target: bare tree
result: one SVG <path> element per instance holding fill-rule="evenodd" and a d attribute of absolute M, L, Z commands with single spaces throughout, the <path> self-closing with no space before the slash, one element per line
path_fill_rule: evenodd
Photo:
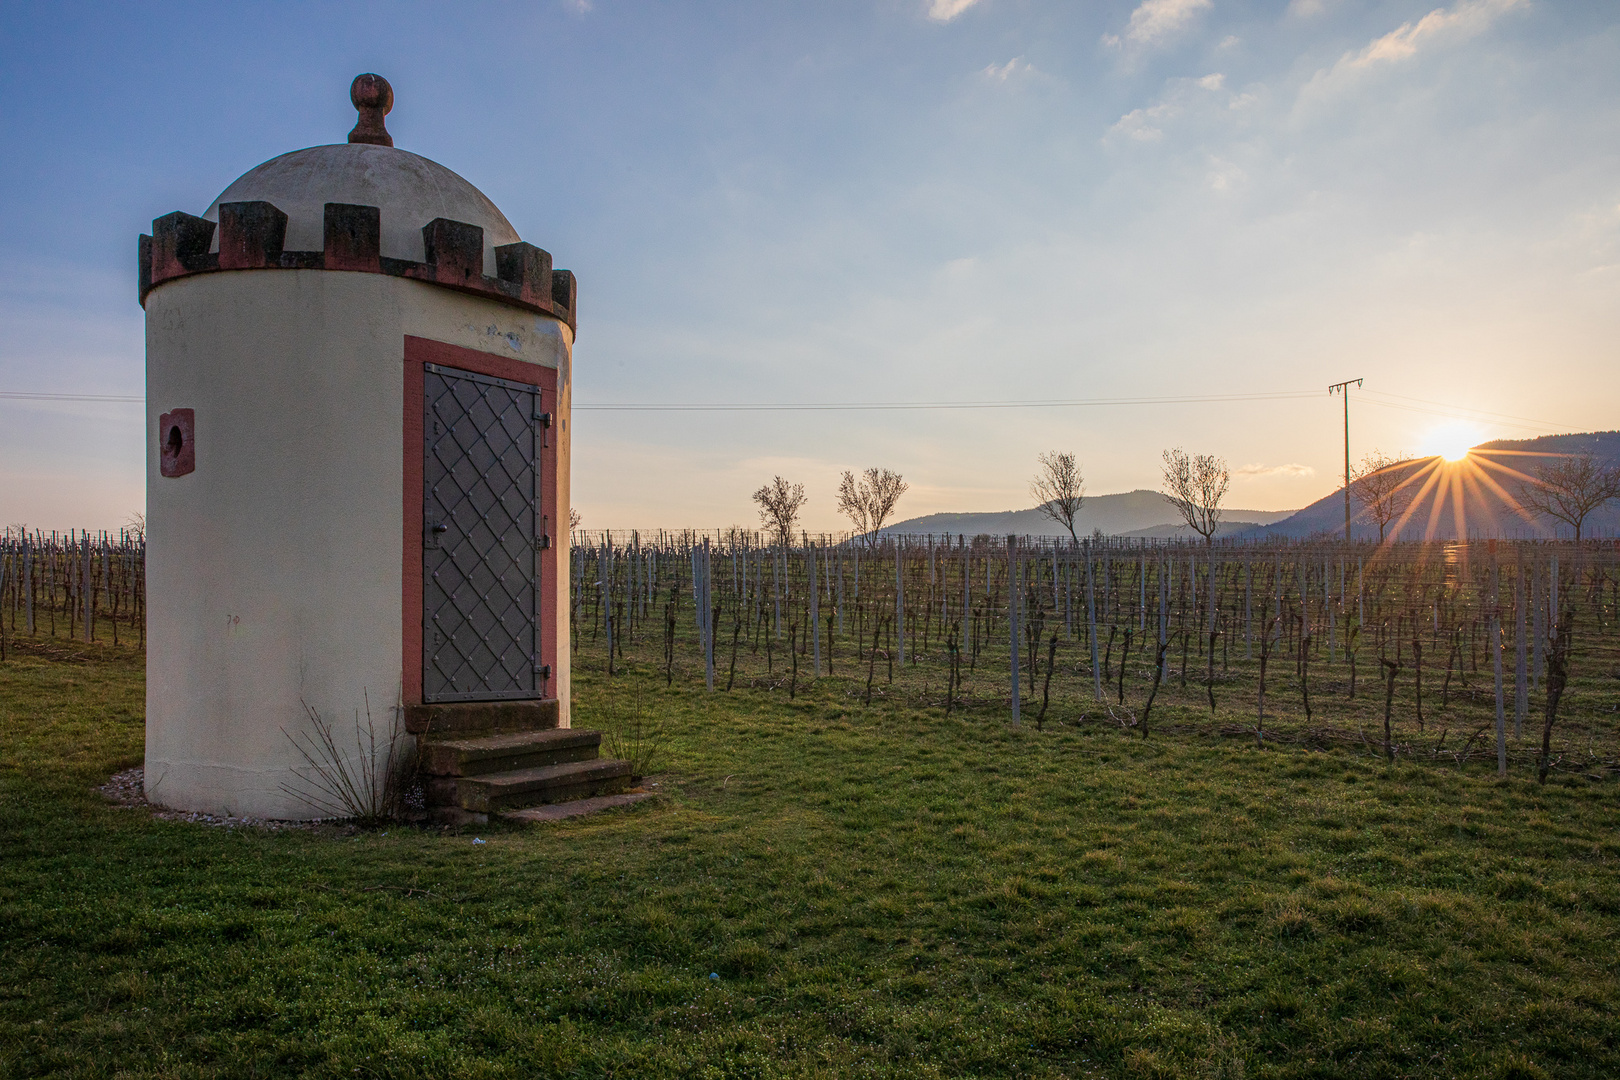
<path fill-rule="evenodd" d="M 579 531 L 582 519 L 578 509 L 570 508 L 569 515 L 569 524 L 570 536 Z"/>
<path fill-rule="evenodd" d="M 778 475 L 771 482 L 753 493 L 752 498 L 758 505 L 761 522 L 767 530 L 775 534 L 779 543 L 785 546 L 790 544 L 800 511 L 807 500 L 802 484 L 790 483 Z"/>
<path fill-rule="evenodd" d="M 1561 457 L 1532 468 L 1533 482 L 1519 486 L 1519 502 L 1522 509 L 1571 525 L 1576 541 L 1580 541 L 1584 519 L 1606 503 L 1620 497 L 1620 469 L 1602 463 L 1591 454 L 1576 454 Z"/>
<path fill-rule="evenodd" d="M 1220 505 L 1228 491 L 1230 475 L 1225 461 L 1212 455 L 1191 456 L 1178 448 L 1164 451 L 1162 471 L 1164 486 L 1161 494 L 1176 507 L 1188 527 L 1203 537 L 1207 545 L 1211 543 L 1221 517 Z"/>
<path fill-rule="evenodd" d="M 1376 449 L 1364 457 L 1361 465 L 1352 472 L 1352 495 L 1371 519 L 1378 524 L 1380 544 L 1384 541 L 1386 530 L 1389 523 L 1404 514 L 1410 505 L 1414 492 L 1408 481 L 1412 471 L 1407 465 L 1409 459 L 1394 459 Z"/>
<path fill-rule="evenodd" d="M 869 544 L 874 542 L 879 531 L 908 487 L 900 475 L 888 469 L 867 468 L 858 481 L 853 473 L 844 471 L 840 485 L 838 499 L 838 510 L 851 520 L 855 532 L 865 537 Z"/>
<path fill-rule="evenodd" d="M 1084 500 L 1084 478 L 1073 453 L 1054 451 L 1039 454 L 1040 470 L 1030 484 L 1030 493 L 1037 503 L 1037 509 L 1068 530 L 1072 540 L 1077 540 L 1074 522 Z"/>

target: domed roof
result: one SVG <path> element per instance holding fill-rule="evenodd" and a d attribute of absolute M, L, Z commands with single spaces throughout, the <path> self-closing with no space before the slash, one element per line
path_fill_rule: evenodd
<path fill-rule="evenodd" d="M 388 80 L 369 72 L 354 79 L 349 94 L 359 118 L 346 143 L 311 147 L 266 161 L 234 181 L 199 218 L 177 210 L 153 221 L 153 234 L 141 236 L 138 248 L 138 298 L 144 307 L 153 289 L 192 275 L 249 270 L 312 270 L 381 274 L 445 287 L 533 311 L 576 327 L 577 281 L 570 271 L 553 267 L 550 253 L 521 239 L 500 210 L 472 184 L 440 164 L 395 147 L 383 121 L 395 101 Z"/>
<path fill-rule="evenodd" d="M 267 201 L 288 215 L 285 249 L 319 251 L 324 245 L 324 204 L 345 203 L 379 207 L 382 256 L 421 262 L 425 257 L 422 227 L 438 217 L 479 226 L 484 230 L 485 274 L 495 274 L 494 247 L 518 242 L 520 236 L 493 202 L 463 177 L 434 161 L 390 145 L 354 142 L 311 147 L 282 155 L 253 168 L 228 186 L 202 216 L 217 223 L 220 202 Z"/>

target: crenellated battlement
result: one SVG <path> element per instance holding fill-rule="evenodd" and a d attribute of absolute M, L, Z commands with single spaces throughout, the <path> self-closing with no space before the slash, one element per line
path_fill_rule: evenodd
<path fill-rule="evenodd" d="M 483 274 L 484 230 L 479 226 L 440 217 L 422 227 L 425 261 L 419 262 L 381 255 L 381 211 L 377 206 L 325 203 L 322 251 L 285 250 L 288 215 L 267 201 L 220 203 L 218 223 L 177 211 L 153 221 L 153 233 L 139 238 L 139 297 L 142 307 L 152 289 L 169 281 L 204 273 L 256 269 L 320 269 L 378 273 L 428 282 L 506 303 L 557 318 L 576 331 L 577 282 L 571 271 L 553 269 L 550 253 L 524 241 L 495 247 L 497 276 Z M 217 228 L 218 250 L 212 250 Z"/>

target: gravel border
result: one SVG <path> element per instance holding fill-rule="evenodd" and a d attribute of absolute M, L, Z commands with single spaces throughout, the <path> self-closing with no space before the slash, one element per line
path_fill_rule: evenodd
<path fill-rule="evenodd" d="M 291 820 L 217 815 L 168 809 L 149 802 L 144 793 L 144 768 L 136 767 L 116 774 L 105 784 L 94 790 L 116 806 L 133 809 L 146 808 L 155 820 L 182 822 L 228 828 L 247 827 L 276 831 L 289 830 L 311 830 L 334 823 L 326 820 Z"/>

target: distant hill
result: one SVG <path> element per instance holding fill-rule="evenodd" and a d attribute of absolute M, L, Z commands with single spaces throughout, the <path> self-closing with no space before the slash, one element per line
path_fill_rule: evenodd
<path fill-rule="evenodd" d="M 1499 440 L 1481 444 L 1474 449 L 1482 451 L 1513 451 L 1544 454 L 1591 454 L 1612 464 L 1620 464 L 1620 430 L 1547 436 L 1525 440 Z"/>
<path fill-rule="evenodd" d="M 1171 504 L 1156 491 L 1138 490 L 1132 492 L 1087 497 L 1076 517 L 1076 532 L 1083 537 L 1099 529 L 1106 535 L 1169 537 L 1189 535 Z M 900 521 L 881 530 L 884 535 L 985 535 L 1066 536 L 1068 532 L 1038 509 L 1033 508 L 1018 511 L 934 514 Z M 1294 511 L 1267 511 L 1236 509 L 1226 511 L 1219 536 L 1246 531 L 1291 517 Z"/>
<path fill-rule="evenodd" d="M 1543 455 L 1589 453 L 1613 465 L 1620 465 L 1620 430 L 1549 436 L 1526 440 L 1500 440 L 1481 444 L 1462 462 L 1449 465 L 1439 458 L 1414 459 L 1405 466 L 1419 492 L 1397 538 L 1402 540 L 1476 538 L 1553 538 L 1555 523 L 1542 519 L 1528 520 L 1514 509 L 1521 477 Z M 1341 488 L 1282 521 L 1266 523 L 1237 535 L 1252 539 L 1343 535 L 1343 492 Z M 1584 527 L 1585 536 L 1613 536 L 1620 532 L 1620 505 L 1612 503 L 1589 516 Z M 1352 534 L 1358 539 L 1377 539 L 1377 526 L 1353 500 Z M 1570 535 L 1567 525 L 1558 535 Z"/>

